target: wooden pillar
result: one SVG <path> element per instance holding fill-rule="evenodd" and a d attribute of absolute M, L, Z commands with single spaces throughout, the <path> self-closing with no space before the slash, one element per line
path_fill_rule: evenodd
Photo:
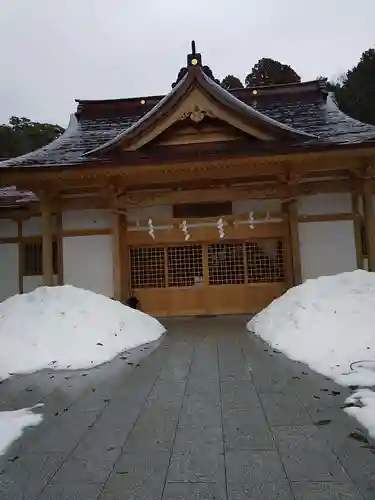
<path fill-rule="evenodd" d="M 288 288 L 294 287 L 294 278 L 293 267 L 292 252 L 290 232 L 289 218 L 289 214 L 288 210 L 287 203 L 283 203 L 282 208 L 284 220 L 284 238 L 283 242 L 284 252 L 285 274 L 285 281 Z"/>
<path fill-rule="evenodd" d="M 122 298 L 122 290 L 121 283 L 122 285 L 121 256 L 121 225 L 120 214 L 114 211 L 112 215 L 112 251 L 113 273 L 113 299 L 120 301 Z"/>
<path fill-rule="evenodd" d="M 362 186 L 363 208 L 365 228 L 367 245 L 368 261 L 368 267 L 369 271 L 375 271 L 375 221 L 373 203 L 373 181 L 372 177 L 362 179 Z"/>
<path fill-rule="evenodd" d="M 23 269 L 24 263 L 24 249 L 22 241 L 22 230 L 23 220 L 18 218 L 17 222 L 18 234 L 17 233 L 18 245 L 18 293 L 21 294 L 23 293 L 23 281 L 24 267 Z"/>
<path fill-rule="evenodd" d="M 357 192 L 352 192 L 351 198 L 352 200 L 352 210 L 354 218 L 353 219 L 354 229 L 355 243 L 356 253 L 357 269 L 363 269 L 364 267 L 363 255 L 362 240 L 362 217 L 359 206 L 360 198 Z"/>
<path fill-rule="evenodd" d="M 62 212 L 58 211 L 56 214 L 56 223 L 57 245 L 57 262 L 58 270 L 57 268 L 58 278 L 58 285 L 64 285 L 64 271 L 63 250 L 62 227 Z"/>
<path fill-rule="evenodd" d="M 290 201 L 286 202 L 285 207 L 288 219 L 289 233 L 290 249 L 292 265 L 293 275 L 293 284 L 297 285 L 301 284 L 302 280 L 301 273 L 301 266 L 300 243 L 299 239 L 298 218 L 298 208 L 297 199 Z"/>
<path fill-rule="evenodd" d="M 53 286 L 53 260 L 52 237 L 52 231 L 51 208 L 50 200 L 43 194 L 41 197 L 42 227 L 42 257 L 43 277 L 43 281 L 45 286 Z"/>
<path fill-rule="evenodd" d="M 121 266 L 121 283 L 122 299 L 125 300 L 130 296 L 132 292 L 131 287 L 131 261 L 129 248 L 127 240 L 127 219 L 125 214 L 120 216 L 120 231 L 121 229 L 120 238 Z"/>

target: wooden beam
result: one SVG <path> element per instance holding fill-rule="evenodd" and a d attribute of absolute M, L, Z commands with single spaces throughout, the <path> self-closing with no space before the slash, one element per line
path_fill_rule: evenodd
<path fill-rule="evenodd" d="M 351 198 L 352 204 L 352 208 L 354 217 L 353 222 L 354 226 L 355 246 L 356 250 L 357 268 L 360 269 L 364 269 L 364 260 L 362 244 L 362 219 L 359 206 L 360 198 L 357 192 L 352 192 Z"/>
<path fill-rule="evenodd" d="M 363 205 L 364 219 L 366 235 L 367 244 L 368 260 L 368 265 L 369 271 L 375 271 L 375 217 L 373 203 L 372 182 L 370 179 L 364 178 L 362 181 L 362 189 Z"/>
<path fill-rule="evenodd" d="M 203 201 L 232 201 L 242 199 L 259 199 L 286 198 L 301 195 L 307 195 L 321 193 L 350 192 L 350 181 L 345 179 L 340 180 L 314 181 L 301 183 L 295 186 L 291 186 L 285 183 L 256 183 L 239 186 L 224 187 L 219 185 L 204 189 L 167 189 L 136 191 L 130 191 L 119 197 L 119 207 L 126 208 L 140 206 L 146 206 L 170 204 L 193 203 Z"/>
<path fill-rule="evenodd" d="M 300 215 L 298 218 L 299 222 L 305 223 L 314 222 L 337 221 L 344 220 L 351 220 L 355 219 L 355 214 L 351 213 L 326 214 L 303 215 Z"/>
<path fill-rule="evenodd" d="M 53 261 L 52 238 L 52 231 L 51 210 L 50 201 L 47 196 L 43 193 L 41 200 L 42 224 L 42 255 L 43 277 L 43 281 L 45 286 L 53 286 Z"/>
<path fill-rule="evenodd" d="M 179 183 L 179 187 L 166 185 L 161 189 L 133 189 L 124 194 L 119 196 L 119 208 L 125 208 L 135 206 L 146 206 L 168 204 L 191 203 L 203 200 L 210 201 L 232 201 L 242 199 L 260 199 L 285 198 L 323 193 L 350 192 L 350 179 L 343 179 L 311 180 L 301 179 L 301 182 L 292 186 L 286 182 L 265 181 L 256 181 L 249 178 L 232 178 L 229 183 L 205 181 L 209 185 L 204 186 L 204 181 L 196 178 L 189 181 L 189 186 Z M 63 211 L 72 210 L 97 209 L 111 209 L 111 197 L 102 190 L 97 192 L 95 196 L 87 196 L 83 189 L 81 197 L 61 197 L 58 202 L 58 209 Z M 39 211 L 39 205 L 33 204 L 22 210 L 23 217 L 37 216 Z M 21 208 L 19 209 L 4 209 L 0 211 L 0 217 L 9 218 L 21 215 Z M 197 187 L 192 187 L 193 183 Z M 227 184 L 236 184 L 231 186 Z"/>
<path fill-rule="evenodd" d="M 83 229 L 65 230 L 61 230 L 57 232 L 57 236 L 61 238 L 67 237 L 84 236 L 105 235 L 111 234 L 112 233 L 112 229 L 108 228 L 92 228 L 88 229 Z"/>
<path fill-rule="evenodd" d="M 285 229 L 285 225 L 284 221 L 260 224 L 256 224 L 252 230 L 248 225 L 231 225 L 225 226 L 225 237 L 226 241 L 252 241 L 261 238 L 273 238 L 284 237 Z M 127 235 L 127 239 L 129 246 L 134 246 L 153 245 L 153 246 L 173 244 L 185 244 L 184 235 L 180 228 L 164 228 L 166 229 L 155 230 L 155 241 L 151 238 L 147 231 L 128 231 Z M 190 243 L 217 243 L 218 239 L 218 231 L 216 225 L 211 227 L 189 227 Z"/>
<path fill-rule="evenodd" d="M 293 201 L 286 202 L 286 206 L 285 206 L 288 216 L 289 236 L 290 240 L 293 275 L 293 284 L 298 286 L 302 282 L 300 246 L 298 223 L 298 209 L 297 200 L 291 200 Z"/>

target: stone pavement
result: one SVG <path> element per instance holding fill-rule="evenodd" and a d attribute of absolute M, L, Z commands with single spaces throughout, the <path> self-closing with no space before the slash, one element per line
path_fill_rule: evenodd
<path fill-rule="evenodd" d="M 149 345 L 132 351 L 125 360 L 118 357 L 112 362 L 89 371 L 69 372 L 40 372 L 34 375 L 15 377 L 0 384 L 0 410 L 28 407 L 42 400 L 45 405 L 41 410 L 45 417 L 40 426 L 26 430 L 24 435 L 0 460 L 0 499 L 19 500 L 191 500 L 344 500 L 375 499 L 375 454 L 347 435 L 360 426 L 339 408 L 349 391 L 312 372 L 303 365 L 289 360 L 246 332 L 244 318 L 172 319 L 166 322 L 169 332 L 158 345 Z"/>

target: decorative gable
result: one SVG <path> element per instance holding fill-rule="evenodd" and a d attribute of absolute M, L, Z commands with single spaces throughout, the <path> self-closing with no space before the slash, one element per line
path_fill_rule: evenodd
<path fill-rule="evenodd" d="M 118 151 L 135 151 L 149 144 L 156 144 L 158 137 L 161 144 L 186 144 L 189 136 L 193 142 L 209 142 L 211 137 L 214 141 L 242 139 L 268 141 L 281 141 L 295 142 L 314 138 L 314 136 L 284 125 L 260 113 L 250 106 L 242 102 L 220 86 L 204 73 L 201 66 L 201 54 L 196 54 L 193 49 L 193 53 L 188 55 L 188 65 L 186 74 L 167 96 L 162 99 L 156 106 L 124 132 L 102 146 L 89 152 L 88 155 L 97 155 L 104 154 L 114 149 Z M 184 121 L 183 127 L 179 122 Z M 199 137 L 199 130 L 203 137 Z"/>

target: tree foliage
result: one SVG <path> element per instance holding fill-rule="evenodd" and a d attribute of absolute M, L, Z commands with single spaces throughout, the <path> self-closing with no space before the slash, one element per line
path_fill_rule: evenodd
<path fill-rule="evenodd" d="M 251 72 L 246 76 L 245 83 L 246 87 L 268 85 L 298 83 L 302 80 L 293 68 L 288 65 L 280 63 L 281 62 L 268 58 L 261 58 L 254 66 Z"/>
<path fill-rule="evenodd" d="M 240 79 L 237 77 L 232 75 L 228 75 L 222 80 L 221 85 L 224 89 L 229 90 L 241 88 L 244 88 L 244 86 Z"/>
<path fill-rule="evenodd" d="M 44 123 L 33 122 L 29 119 L 24 117 L 19 118 L 14 116 L 9 119 L 9 124 L 0 125 L 0 159 L 5 159 L 15 157 L 30 152 L 46 145 L 58 137 L 64 130 L 61 126 Z"/>
<path fill-rule="evenodd" d="M 347 74 L 335 84 L 335 95 L 339 106 L 342 111 L 356 119 L 363 122 L 375 125 L 375 48 L 371 48 L 363 53 L 358 64 L 346 73 Z"/>

